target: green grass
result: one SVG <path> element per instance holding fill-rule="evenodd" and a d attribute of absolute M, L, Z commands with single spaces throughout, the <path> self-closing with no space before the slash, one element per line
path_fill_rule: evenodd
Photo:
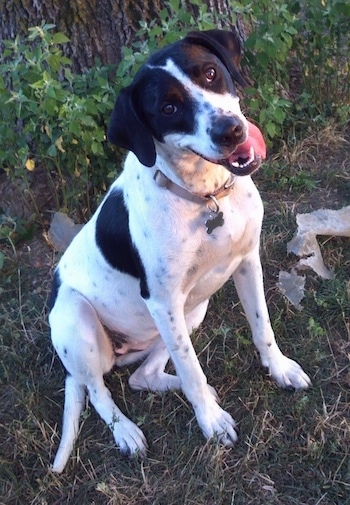
<path fill-rule="evenodd" d="M 255 178 L 266 207 L 261 250 L 265 274 L 266 295 L 276 336 L 283 351 L 300 362 L 313 381 L 313 387 L 307 391 L 294 393 L 280 390 L 262 368 L 250 337 L 250 332 L 231 281 L 212 299 L 206 320 L 192 337 L 209 382 L 217 389 L 223 405 L 239 423 L 240 438 L 235 448 L 228 450 L 204 440 L 195 420 L 192 409 L 182 394 L 132 393 L 126 383 L 131 369 L 120 369 L 106 378 L 113 395 L 124 412 L 141 426 L 148 438 L 150 449 L 148 458 L 143 461 L 126 459 L 116 450 L 110 431 L 88 403 L 82 417 L 81 430 L 74 452 L 63 474 L 55 475 L 49 469 L 59 442 L 63 404 L 63 369 L 51 347 L 45 307 L 53 267 L 57 259 L 40 235 L 28 242 L 16 244 L 15 251 L 1 242 L 5 258 L 0 284 L 0 406 L 0 503 L 8 505 L 25 504 L 202 505 L 337 505 L 350 503 L 350 304 L 349 300 L 350 254 L 349 240 L 344 238 L 321 238 L 324 259 L 335 271 L 335 280 L 325 282 L 308 270 L 302 312 L 291 306 L 276 287 L 279 269 L 289 270 L 297 259 L 286 255 L 286 244 L 296 231 L 295 214 L 323 207 L 338 208 L 349 203 L 349 157 L 348 146 L 330 148 L 328 144 L 327 150 L 308 146 L 293 162 L 283 158 L 266 165 Z M 316 185 L 281 183 L 281 177 L 297 177 L 300 167 Z"/>

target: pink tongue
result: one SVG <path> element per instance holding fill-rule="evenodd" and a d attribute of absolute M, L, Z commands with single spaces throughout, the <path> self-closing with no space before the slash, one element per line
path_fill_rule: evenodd
<path fill-rule="evenodd" d="M 260 156 L 262 160 L 266 158 L 266 145 L 261 132 L 257 126 L 248 121 L 248 137 L 246 141 L 238 146 L 234 153 L 230 157 L 230 162 L 235 161 L 239 158 L 246 159 L 250 157 L 250 151 L 251 145 L 254 149 L 255 155 Z"/>

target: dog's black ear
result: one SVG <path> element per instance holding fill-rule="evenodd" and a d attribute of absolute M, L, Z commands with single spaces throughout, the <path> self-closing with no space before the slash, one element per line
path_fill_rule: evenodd
<path fill-rule="evenodd" d="M 153 137 L 147 127 L 140 118 L 135 108 L 133 97 L 135 90 L 133 84 L 121 90 L 116 100 L 110 121 L 107 134 L 109 141 L 119 147 L 132 151 L 143 165 L 150 167 L 154 165 L 156 160 L 156 152 Z"/>
<path fill-rule="evenodd" d="M 185 39 L 185 41 L 205 47 L 218 57 L 224 64 L 230 73 L 231 77 L 244 88 L 248 85 L 247 79 L 243 75 L 240 69 L 240 64 L 242 53 L 242 48 L 240 40 L 237 33 L 234 31 L 229 31 L 214 29 L 215 30 L 201 31 L 193 31 L 188 33 Z"/>

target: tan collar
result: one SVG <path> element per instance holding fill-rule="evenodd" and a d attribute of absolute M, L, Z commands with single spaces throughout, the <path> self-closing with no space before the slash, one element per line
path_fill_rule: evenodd
<path fill-rule="evenodd" d="M 154 179 L 157 185 L 170 191 L 180 197 L 192 202 L 197 203 L 202 203 L 209 200 L 218 199 L 222 198 L 228 195 L 232 188 L 235 182 L 236 178 L 232 173 L 229 178 L 222 187 L 217 190 L 213 193 L 205 195 L 201 195 L 196 193 L 193 193 L 174 182 L 164 175 L 161 171 L 157 169 L 154 175 Z"/>

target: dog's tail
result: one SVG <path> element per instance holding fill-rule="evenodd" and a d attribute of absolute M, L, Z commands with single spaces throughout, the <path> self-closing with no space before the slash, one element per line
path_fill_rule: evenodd
<path fill-rule="evenodd" d="M 84 406 L 86 395 L 85 386 L 78 384 L 71 375 L 67 375 L 65 385 L 65 399 L 63 419 L 62 436 L 60 444 L 51 470 L 58 473 L 62 472 L 73 449 L 74 443 L 77 437 L 79 428 L 79 418 Z"/>

